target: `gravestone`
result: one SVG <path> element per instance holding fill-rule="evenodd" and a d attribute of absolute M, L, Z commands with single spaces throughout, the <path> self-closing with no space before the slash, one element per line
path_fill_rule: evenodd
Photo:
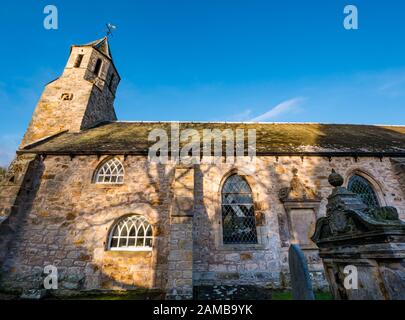
<path fill-rule="evenodd" d="M 319 248 L 321 258 L 323 262 L 326 276 L 335 299 L 344 300 L 405 300 L 405 223 L 399 219 L 397 210 L 392 207 L 371 208 L 364 204 L 359 196 L 343 187 L 343 179 L 340 175 L 333 171 L 329 178 L 329 182 L 334 188 L 328 200 L 326 217 L 318 219 L 315 232 L 312 238 Z"/>
<path fill-rule="evenodd" d="M 32 289 L 30 290 L 26 290 L 21 294 L 20 299 L 25 300 L 39 300 L 44 299 L 47 295 L 48 294 L 47 290 L 43 289 Z"/>
<path fill-rule="evenodd" d="M 304 254 L 298 245 L 292 244 L 289 249 L 289 264 L 291 281 L 293 297 L 294 300 L 313 300 L 315 299 L 312 287 L 312 284 L 308 268 L 307 261 Z"/>

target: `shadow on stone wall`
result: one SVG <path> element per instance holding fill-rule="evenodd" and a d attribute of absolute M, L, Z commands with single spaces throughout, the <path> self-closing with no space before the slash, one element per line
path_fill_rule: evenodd
<path fill-rule="evenodd" d="M 264 193 L 272 192 L 268 182 L 271 181 L 269 172 L 266 167 L 257 166 L 255 173 L 249 173 L 249 168 L 238 162 L 234 164 L 222 164 L 218 167 L 211 165 L 196 166 L 195 172 L 196 210 L 194 221 L 195 226 L 194 275 L 195 282 L 198 287 L 217 286 L 235 287 L 248 286 L 255 286 L 259 290 L 280 287 L 279 276 L 280 264 L 277 250 L 270 250 L 272 245 L 278 249 L 279 245 L 277 242 L 278 232 L 269 231 L 267 227 L 274 218 L 264 214 L 273 208 L 265 200 Z M 233 174 L 239 174 L 244 175 L 252 190 L 260 246 L 256 248 L 245 246 L 239 249 L 237 245 L 222 246 L 221 242 L 222 224 L 221 187 L 226 178 Z M 207 186 L 209 190 L 204 190 L 204 179 Z"/>
<path fill-rule="evenodd" d="M 109 211 L 119 210 L 123 208 L 130 208 L 134 205 L 145 204 L 154 208 L 159 213 L 159 217 L 148 217 L 152 225 L 154 240 L 152 252 L 116 252 L 107 250 L 108 246 L 108 235 L 112 227 L 122 216 L 116 216 L 97 224 L 91 218 L 86 221 L 87 226 L 78 230 L 72 220 L 73 230 L 76 234 L 94 228 L 102 228 L 108 225 L 108 233 L 106 230 L 102 257 L 99 261 L 94 255 L 91 244 L 85 247 L 80 247 L 89 255 L 85 270 L 86 277 L 78 280 L 73 273 L 73 280 L 68 269 L 68 276 L 61 279 L 67 279 L 67 290 L 71 285 L 75 291 L 88 290 L 100 290 L 110 292 L 125 290 L 140 292 L 140 297 L 148 298 L 157 294 L 162 295 L 166 288 L 167 282 L 167 266 L 170 217 L 170 207 L 172 196 L 170 189 L 174 176 L 174 170 L 158 163 L 155 168 L 148 166 L 146 171 L 147 181 L 146 185 L 152 188 L 153 192 L 146 193 L 142 191 L 128 194 L 128 200 L 108 205 L 92 210 L 91 215 L 99 215 Z M 135 209 L 131 214 L 145 214 Z M 87 255 L 82 251 L 79 258 Z M 86 216 L 90 212 L 79 214 Z M 156 175 L 151 172 L 155 169 Z M 81 286 L 75 287 L 78 282 Z M 81 251 L 77 249 L 76 254 Z"/>
<path fill-rule="evenodd" d="M 23 178 L 14 203 L 11 209 L 9 216 L 0 225 L 0 261 L 1 269 L 0 282 L 7 275 L 14 274 L 17 270 L 15 264 L 16 261 L 18 261 L 20 252 L 19 248 L 27 239 L 24 233 L 24 226 L 27 222 L 40 185 L 40 179 L 44 171 L 44 167 L 40 157 L 37 157 L 29 163 L 25 174 Z M 15 182 L 14 178 L 13 176 L 13 182 Z M 5 186 L 6 188 L 10 186 Z"/>
<path fill-rule="evenodd" d="M 36 162 L 31 164 L 22 184 L 28 187 L 21 191 L 18 197 L 18 210 L 14 210 L 7 221 L 3 222 L 0 226 L 2 253 L 6 253 L 3 258 L 1 284 L 2 290 L 26 290 L 43 288 L 44 266 L 54 265 L 58 268 L 59 294 L 74 294 L 82 290 L 100 290 L 104 291 L 127 290 L 135 290 L 148 293 L 151 289 L 158 292 L 165 289 L 167 276 L 167 263 L 168 221 L 170 198 L 169 187 L 173 178 L 172 169 L 167 174 L 165 165 L 158 165 L 156 177 L 148 170 L 148 185 L 154 188 L 156 197 L 148 197 L 143 191 L 127 195 L 126 200 L 96 208 L 90 212 L 80 211 L 75 202 L 69 203 L 60 202 L 51 206 L 43 204 L 50 198 L 57 199 L 59 194 L 65 192 L 69 183 L 63 180 L 55 181 L 52 175 L 43 175 L 46 162 Z M 93 217 L 103 217 L 103 213 L 118 211 L 140 203 L 145 203 L 155 208 L 160 214 L 157 220 L 152 221 L 154 240 L 153 252 L 112 252 L 107 250 L 108 231 L 112 225 L 120 216 L 115 215 L 99 221 Z M 100 240 L 91 236 L 102 230 L 106 233 L 102 236 L 103 248 L 100 248 Z M 33 211 L 33 205 L 36 200 L 38 213 Z M 39 187 L 43 188 L 41 197 L 37 197 Z M 133 214 L 144 214 L 134 210 Z M 102 257 L 95 257 L 102 251 Z M 137 264 L 142 266 L 135 271 Z M 100 249 L 95 253 L 94 247 Z"/>

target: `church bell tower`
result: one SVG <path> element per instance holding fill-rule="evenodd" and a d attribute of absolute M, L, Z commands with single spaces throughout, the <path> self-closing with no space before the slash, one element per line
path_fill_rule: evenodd
<path fill-rule="evenodd" d="M 107 37 L 83 45 L 72 45 L 68 61 L 62 75 L 57 79 L 47 84 L 33 114 L 32 119 L 22 141 L 20 148 L 24 147 L 67 130 L 71 132 L 78 132 L 104 122 L 117 120 L 113 104 L 117 88 L 120 81 L 120 77 L 114 65 Z"/>

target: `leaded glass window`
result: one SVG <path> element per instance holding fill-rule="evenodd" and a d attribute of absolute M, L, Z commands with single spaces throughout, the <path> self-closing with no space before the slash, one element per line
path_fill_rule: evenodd
<path fill-rule="evenodd" d="M 379 202 L 377 197 L 370 183 L 364 178 L 358 175 L 354 175 L 354 176 L 350 178 L 348 185 L 348 190 L 353 192 L 359 195 L 364 203 L 370 207 L 379 207 Z"/>
<path fill-rule="evenodd" d="M 125 218 L 119 221 L 114 227 L 110 236 L 109 247 L 110 250 L 125 251 L 136 251 L 151 250 L 152 246 L 152 230 L 151 226 L 145 218 L 141 216 L 137 215 L 133 215 Z"/>
<path fill-rule="evenodd" d="M 124 177 L 124 168 L 122 164 L 118 159 L 114 158 L 113 158 L 104 163 L 98 170 L 95 177 L 95 182 L 98 184 L 119 184 L 123 183 Z"/>
<path fill-rule="evenodd" d="M 257 234 L 255 217 L 252 193 L 250 187 L 244 178 L 236 174 L 229 177 L 225 182 L 222 191 L 222 212 L 223 234 L 223 240 L 224 244 L 257 244 Z"/>

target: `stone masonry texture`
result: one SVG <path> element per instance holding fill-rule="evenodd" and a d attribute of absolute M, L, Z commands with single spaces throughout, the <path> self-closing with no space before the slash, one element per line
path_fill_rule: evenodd
<path fill-rule="evenodd" d="M 326 178 L 333 167 L 347 179 L 353 172 L 363 171 L 375 179 L 381 189 L 379 195 L 386 205 L 394 206 L 399 209 L 401 218 L 405 218 L 404 196 L 394 173 L 390 159 L 361 158 L 356 161 L 352 158 L 333 158 L 331 162 L 328 158 L 312 157 L 261 157 L 253 164 L 221 164 L 196 166 L 193 171 L 194 186 L 193 217 L 170 217 L 176 192 L 172 191 L 176 170 L 176 165 L 159 165 L 151 163 L 144 156 L 118 156 L 125 168 L 125 179 L 122 185 L 98 185 L 93 183 L 93 172 L 104 159 L 96 156 L 48 156 L 36 163 L 34 170 L 26 171 L 33 184 L 30 195 L 25 196 L 25 205 L 13 210 L 8 219 L 0 225 L 1 244 L 7 244 L 6 248 L 2 247 L 2 253 L 7 252 L 2 259 L 1 286 L 6 289 L 29 289 L 41 287 L 45 265 L 54 265 L 58 267 L 61 292 L 72 290 L 116 290 L 140 288 L 167 289 L 167 282 L 175 277 L 178 285 L 254 285 L 258 287 L 280 289 L 289 288 L 287 257 L 288 245 L 288 230 L 284 229 L 285 210 L 278 197 L 278 189 L 288 185 L 293 175 L 292 168 L 296 168 L 305 182 L 319 192 L 322 197 L 319 215 L 325 215 L 326 197 L 330 194 L 331 188 Z M 262 220 L 257 223 L 259 244 L 254 246 L 242 245 L 224 246 L 221 241 L 221 219 L 220 192 L 223 181 L 228 175 L 234 172 L 247 175 L 253 193 L 257 215 Z M 115 252 L 107 250 L 108 233 L 116 220 L 127 214 L 141 214 L 153 225 L 154 242 L 152 252 Z M 315 288 L 324 290 L 326 285 L 321 264 L 315 249 L 307 253 Z M 172 270 L 173 256 L 179 270 Z M 172 223 L 170 219 L 181 219 Z"/>

